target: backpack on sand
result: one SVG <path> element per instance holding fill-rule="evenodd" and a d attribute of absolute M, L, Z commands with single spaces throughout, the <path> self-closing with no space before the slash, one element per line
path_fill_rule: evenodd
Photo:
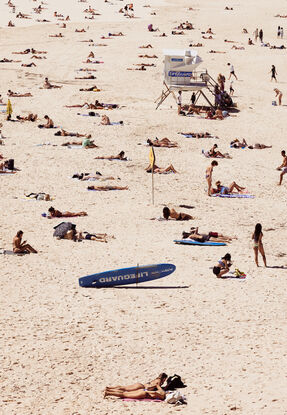
<path fill-rule="evenodd" d="M 182 381 L 180 376 L 175 374 L 175 375 L 168 377 L 166 385 L 164 389 L 170 391 L 174 390 L 178 388 L 185 388 L 186 386 Z"/>

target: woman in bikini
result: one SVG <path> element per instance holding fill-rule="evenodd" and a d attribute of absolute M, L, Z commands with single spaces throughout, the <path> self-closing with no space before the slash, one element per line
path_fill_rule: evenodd
<path fill-rule="evenodd" d="M 106 387 L 104 397 L 109 396 L 114 396 L 122 398 L 141 399 L 147 398 L 152 399 L 158 399 L 165 400 L 165 392 L 161 387 L 167 378 L 167 376 L 165 373 L 161 373 L 157 378 L 145 384 L 137 383 L 132 385 L 124 386 Z"/>
<path fill-rule="evenodd" d="M 255 228 L 254 232 L 252 236 L 252 241 L 253 239 L 254 243 L 253 247 L 255 255 L 255 262 L 258 268 L 259 265 L 258 262 L 258 250 L 262 256 L 265 268 L 266 266 L 267 268 L 266 258 L 262 241 L 263 234 L 262 231 L 262 225 L 259 223 L 257 223 L 255 227 Z"/>
<path fill-rule="evenodd" d="M 163 215 L 164 219 L 168 220 L 170 217 L 170 219 L 174 219 L 178 221 L 185 221 L 189 220 L 194 219 L 191 215 L 183 213 L 179 213 L 177 212 L 173 209 L 169 209 L 168 207 L 164 207 L 163 210 Z"/>
<path fill-rule="evenodd" d="M 216 278 L 221 278 L 224 274 L 228 273 L 231 265 L 231 256 L 228 252 L 224 257 L 221 258 L 218 262 L 213 268 L 213 273 L 218 277 Z"/>

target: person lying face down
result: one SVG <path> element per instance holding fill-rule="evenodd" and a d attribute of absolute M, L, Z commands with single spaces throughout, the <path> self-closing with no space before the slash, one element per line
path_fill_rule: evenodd
<path fill-rule="evenodd" d="M 169 209 L 168 207 L 164 207 L 163 210 L 163 215 L 164 219 L 168 220 L 170 217 L 170 219 L 174 219 L 178 221 L 184 221 L 194 219 L 191 215 L 183 213 L 179 213 L 177 212 L 173 209 Z"/>
<path fill-rule="evenodd" d="M 60 212 L 59 210 L 56 210 L 52 207 L 50 207 L 48 211 L 49 213 L 48 219 L 54 218 L 67 217 L 87 216 L 87 214 L 86 212 L 82 212 L 74 213 L 68 211 L 64 212 Z"/>

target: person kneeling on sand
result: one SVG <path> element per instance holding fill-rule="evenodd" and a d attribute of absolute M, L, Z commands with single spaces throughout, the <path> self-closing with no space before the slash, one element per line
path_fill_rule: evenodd
<path fill-rule="evenodd" d="M 54 218 L 67 217 L 74 217 L 83 216 L 87 216 L 87 213 L 83 211 L 82 212 L 74 213 L 68 211 L 62 212 L 61 212 L 58 210 L 56 210 L 52 207 L 50 207 L 48 211 L 49 213 L 48 219 Z"/>
<path fill-rule="evenodd" d="M 216 278 L 221 278 L 224 274 L 228 273 L 232 264 L 231 261 L 231 256 L 228 252 L 224 257 L 221 258 L 218 262 L 213 268 L 213 273 L 218 277 Z"/>
<path fill-rule="evenodd" d="M 141 399 L 156 399 L 165 400 L 166 392 L 161 388 L 167 377 L 166 373 L 162 373 L 155 379 L 145 384 L 140 383 L 136 383 L 132 385 L 124 386 L 119 385 L 119 386 L 110 387 L 106 387 L 104 395 L 104 398 L 108 396 L 114 396 L 122 398 Z"/>
<path fill-rule="evenodd" d="M 189 220 L 194 219 L 191 215 L 183 213 L 179 213 L 177 212 L 173 209 L 169 209 L 168 207 L 164 207 L 163 210 L 163 215 L 164 219 L 168 220 L 170 217 L 170 219 L 174 219 L 178 221 L 185 221 Z"/>
<path fill-rule="evenodd" d="M 37 251 L 30 245 L 25 242 L 27 241 L 23 241 L 22 243 L 23 231 L 21 230 L 17 232 L 17 233 L 13 240 L 13 252 L 16 253 L 37 253 Z"/>

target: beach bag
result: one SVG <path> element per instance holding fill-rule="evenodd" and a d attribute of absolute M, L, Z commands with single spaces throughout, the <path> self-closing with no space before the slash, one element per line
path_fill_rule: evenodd
<path fill-rule="evenodd" d="M 187 404 L 187 401 L 185 395 L 184 395 L 179 391 L 172 391 L 166 394 L 165 402 L 170 404 L 177 405 Z"/>
<path fill-rule="evenodd" d="M 74 228 L 75 228 L 75 224 L 74 226 L 71 222 L 63 222 L 58 225 L 54 227 L 55 230 L 53 234 L 53 237 L 56 237 L 61 239 L 64 238 L 68 231 Z"/>
<path fill-rule="evenodd" d="M 166 385 L 165 390 L 171 391 L 176 389 L 179 388 L 185 388 L 186 386 L 182 381 L 180 376 L 175 374 L 175 375 L 168 377 Z"/>

